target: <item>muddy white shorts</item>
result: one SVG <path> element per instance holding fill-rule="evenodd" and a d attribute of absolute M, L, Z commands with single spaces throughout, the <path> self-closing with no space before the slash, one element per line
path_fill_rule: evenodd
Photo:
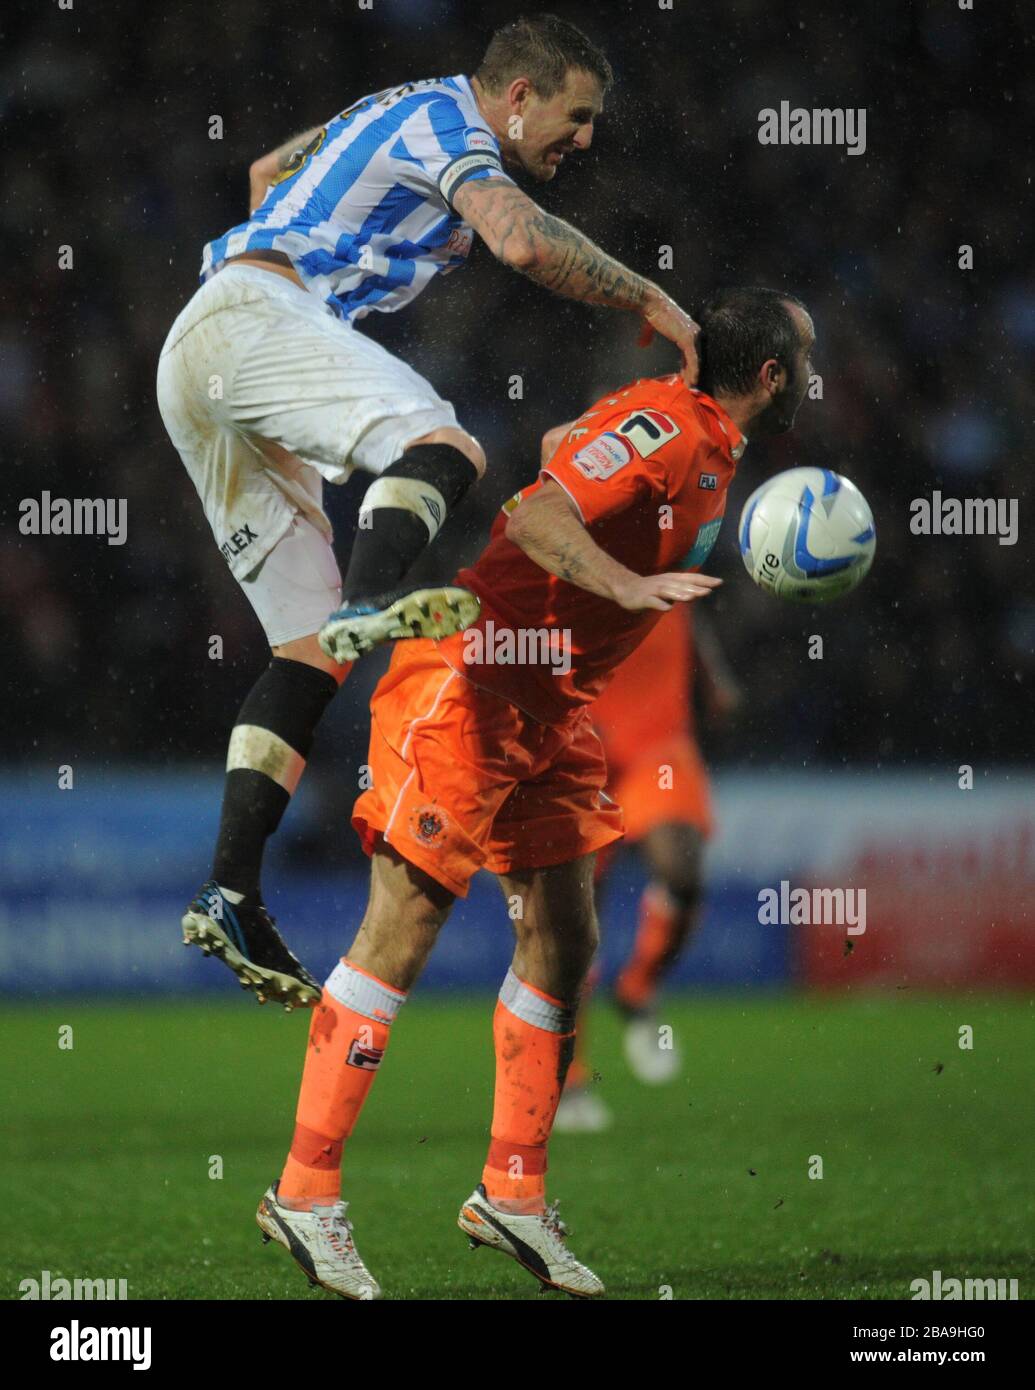
<path fill-rule="evenodd" d="M 220 550 L 251 601 L 273 646 L 317 631 L 339 600 L 340 576 L 330 545 L 333 531 L 322 507 L 322 482 L 343 483 L 355 468 L 379 475 L 413 440 L 441 427 L 458 427 L 455 412 L 416 371 L 335 315 L 327 305 L 278 274 L 254 266 L 230 264 L 201 286 L 174 323 L 160 355 L 157 386 L 161 416 L 196 488 Z M 280 562 L 269 562 L 275 547 L 290 535 L 293 543 Z"/>

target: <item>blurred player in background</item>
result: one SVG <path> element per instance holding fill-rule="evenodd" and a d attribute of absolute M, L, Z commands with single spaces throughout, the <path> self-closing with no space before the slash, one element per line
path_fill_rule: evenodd
<path fill-rule="evenodd" d="M 598 939 L 594 897 L 594 854 L 622 836 L 621 811 L 603 794 L 608 774 L 590 710 L 615 671 L 673 606 L 701 597 L 720 582 L 694 572 L 706 561 L 721 527 L 727 492 L 748 435 L 787 431 L 806 392 L 814 333 L 801 303 L 773 290 L 724 291 L 702 310 L 702 391 L 691 388 L 688 371 L 634 384 L 596 402 L 569 429 L 537 480 L 505 503 L 477 563 L 456 577 L 481 600 L 481 615 L 468 631 L 441 640 L 400 643 L 371 701 L 370 788 L 356 800 L 352 820 L 372 861 L 370 899 L 354 943 L 330 975 L 312 1019 L 292 1143 L 281 1177 L 261 1198 L 256 1218 L 265 1236 L 282 1243 L 312 1280 L 348 1298 L 376 1298 L 380 1288 L 358 1254 L 340 1190 L 342 1154 L 384 1055 L 391 1028 L 453 905 L 482 867 L 496 874 L 510 910 L 517 946 L 494 1015 L 496 1078 L 490 1141 L 481 1180 L 461 1208 L 458 1223 L 472 1240 L 515 1258 L 545 1286 L 586 1297 L 603 1292 L 601 1280 L 569 1252 L 555 1205 L 546 1205 L 547 1145 L 573 1049 L 575 1013 Z"/>
<path fill-rule="evenodd" d="M 656 330 L 676 343 L 696 374 L 695 324 L 659 287 L 621 265 L 570 225 L 544 212 L 504 170 L 548 183 L 569 154 L 587 150 L 613 74 L 606 58 L 577 27 L 551 15 L 511 22 L 494 35 L 477 73 L 413 81 L 365 98 L 251 165 L 250 218 L 204 248 L 201 286 L 168 334 L 158 368 L 158 398 L 163 421 L 200 495 L 217 544 L 263 625 L 274 659 L 248 694 L 230 739 L 221 819 L 212 872 L 183 917 L 184 940 L 220 957 L 261 1002 L 275 996 L 289 1007 L 319 998 L 319 987 L 286 947 L 262 901 L 263 853 L 302 775 L 316 726 L 354 659 L 387 639 L 457 633 L 478 613 L 475 597 L 455 585 L 416 590 L 404 581 L 414 562 L 486 467 L 483 451 L 428 381 L 354 327 L 365 314 L 403 309 L 438 275 L 464 266 L 476 232 L 500 261 L 558 295 L 639 314 L 644 342 Z M 342 483 L 356 467 L 375 476 L 362 501 L 355 540 L 343 582 L 322 500 L 322 482 Z"/>
<path fill-rule="evenodd" d="M 679 605 L 661 619 L 641 645 L 623 663 L 590 712 L 603 745 L 608 769 L 607 794 L 621 807 L 625 824 L 625 840 L 597 853 L 597 901 L 622 844 L 639 849 L 650 877 L 640 899 L 634 943 L 614 985 L 611 998 L 625 1017 L 624 1052 L 631 1070 L 644 1084 L 659 1085 L 677 1075 L 681 1060 L 677 1039 L 661 1047 L 654 1005 L 660 984 L 692 937 L 699 919 L 704 847 L 713 829 L 708 773 L 695 734 L 694 699 L 696 688 L 708 719 L 726 719 L 736 708 L 741 697 L 706 614 Z M 581 1002 L 575 1054 L 554 1126 L 560 1132 L 597 1132 L 611 1124 L 610 1110 L 590 1083 L 593 1075 L 584 1016 L 590 990 L 586 989 Z"/>

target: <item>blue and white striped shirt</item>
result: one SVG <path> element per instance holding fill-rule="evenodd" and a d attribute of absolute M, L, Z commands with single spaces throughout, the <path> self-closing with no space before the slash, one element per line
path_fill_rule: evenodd
<path fill-rule="evenodd" d="M 228 258 L 252 250 L 276 250 L 288 256 L 303 283 L 348 321 L 373 311 L 392 312 L 413 300 L 435 276 L 463 265 L 473 242 L 473 231 L 452 209 L 452 196 L 467 179 L 504 178 L 498 141 L 479 110 L 468 78 L 462 75 L 414 82 L 365 97 L 332 120 L 269 188 L 265 199 L 250 218 L 204 248 L 201 279 L 208 280 Z"/>

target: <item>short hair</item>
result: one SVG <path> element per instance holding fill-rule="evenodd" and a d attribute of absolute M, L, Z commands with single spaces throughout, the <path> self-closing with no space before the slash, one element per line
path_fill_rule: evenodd
<path fill-rule="evenodd" d="M 804 309 L 803 302 L 791 293 L 760 287 L 732 287 L 719 290 L 697 310 L 696 317 L 701 329 L 698 347 L 700 366 L 698 386 L 708 394 L 740 395 L 749 392 L 763 363 L 772 357 L 789 366 L 800 344 L 800 335 L 787 305 L 792 304 Z"/>
<path fill-rule="evenodd" d="M 575 25 L 554 15 L 547 13 L 520 17 L 494 32 L 475 77 L 488 91 L 498 92 L 516 77 L 526 76 L 539 96 L 548 99 L 563 88 L 569 70 L 585 70 L 595 76 L 606 92 L 613 82 L 613 71 L 604 53 Z"/>

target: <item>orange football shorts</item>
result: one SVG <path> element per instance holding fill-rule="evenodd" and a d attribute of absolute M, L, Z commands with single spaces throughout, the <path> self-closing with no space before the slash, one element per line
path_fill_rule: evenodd
<path fill-rule="evenodd" d="M 372 784 L 355 802 L 351 819 L 368 855 L 375 849 L 378 832 L 400 854 L 458 896 L 466 896 L 471 877 L 481 868 L 500 874 L 570 862 L 622 837 L 622 812 L 605 794 L 607 771 L 602 747 L 586 709 L 576 710 L 563 725 L 543 725 L 501 697 L 475 686 L 443 662 L 433 641 L 418 639 L 397 643 L 389 669 L 372 695 L 369 766 Z"/>
<path fill-rule="evenodd" d="M 692 824 L 706 838 L 712 834 L 713 824 L 708 773 L 696 742 L 688 734 L 680 733 L 653 745 L 630 763 L 611 766 L 607 793 L 624 811 L 626 841 L 636 842 L 659 825 L 670 823 Z"/>

